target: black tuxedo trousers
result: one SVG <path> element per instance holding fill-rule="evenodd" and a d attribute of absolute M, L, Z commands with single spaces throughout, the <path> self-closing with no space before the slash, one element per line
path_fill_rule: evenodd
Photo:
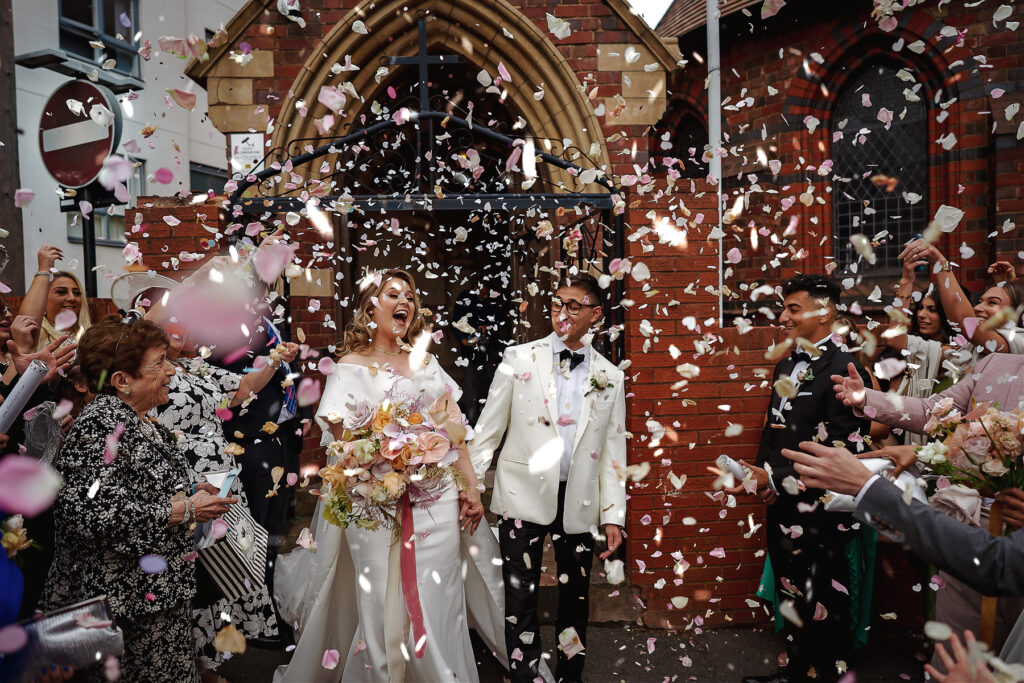
<path fill-rule="evenodd" d="M 499 525 L 499 538 L 503 564 L 506 605 L 505 638 L 513 683 L 531 683 L 537 678 L 542 649 L 537 610 L 544 540 L 549 533 L 552 538 L 556 561 L 556 573 L 559 578 L 556 635 L 568 628 L 574 628 L 582 644 L 586 647 L 586 629 L 589 616 L 590 575 L 593 562 L 594 539 L 590 533 L 566 534 L 562 526 L 566 482 L 560 482 L 556 517 L 551 524 L 543 525 L 515 519 L 502 519 Z M 556 678 L 561 683 L 581 682 L 586 650 L 568 658 L 559 647 Z"/>

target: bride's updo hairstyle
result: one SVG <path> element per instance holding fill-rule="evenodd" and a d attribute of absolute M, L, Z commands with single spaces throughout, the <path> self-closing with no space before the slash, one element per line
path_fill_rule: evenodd
<path fill-rule="evenodd" d="M 367 277 L 360 283 L 360 290 L 356 297 L 356 305 L 352 319 L 345 326 L 342 343 L 337 352 L 338 357 L 351 353 L 364 353 L 372 348 L 374 336 L 373 321 L 374 299 L 379 299 L 389 281 L 398 279 L 408 284 L 413 294 L 414 311 L 406 335 L 402 340 L 410 344 L 422 333 L 427 331 L 428 325 L 422 311 L 418 292 L 414 278 L 409 272 L 399 269 L 389 269 L 379 273 L 379 281 L 376 274 Z"/>

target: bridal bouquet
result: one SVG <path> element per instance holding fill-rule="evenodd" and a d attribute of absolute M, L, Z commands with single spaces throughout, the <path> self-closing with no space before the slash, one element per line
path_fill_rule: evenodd
<path fill-rule="evenodd" d="M 934 405 L 924 429 L 933 440 L 917 450 L 918 461 L 937 474 L 947 477 L 951 482 L 965 485 L 975 489 L 986 489 L 993 492 L 1024 485 L 1024 463 L 1022 463 L 1024 418 L 1019 411 L 1003 411 L 991 403 L 978 404 L 969 414 L 961 415 L 948 397 Z"/>
<path fill-rule="evenodd" d="M 321 495 L 324 518 L 341 528 L 354 524 L 365 529 L 392 528 L 397 522 L 396 507 L 404 496 L 420 507 L 436 502 L 449 477 L 462 487 L 462 478 L 452 465 L 458 457 L 456 447 L 466 439 L 468 428 L 453 398 L 447 392 L 428 405 L 420 405 L 412 396 L 390 395 L 380 405 L 365 401 L 347 405 L 349 412 L 344 418 L 336 414 L 327 416 L 330 422 L 343 424 L 343 437 L 327 445 L 334 462 L 319 471 L 325 487 Z"/>

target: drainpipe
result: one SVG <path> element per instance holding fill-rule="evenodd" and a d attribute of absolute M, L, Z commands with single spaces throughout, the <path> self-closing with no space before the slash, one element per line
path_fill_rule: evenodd
<path fill-rule="evenodd" d="M 722 164 L 719 152 L 722 138 L 721 123 L 721 69 L 718 0 L 706 0 L 707 59 L 708 77 L 708 136 L 710 149 L 713 154 L 710 164 L 710 177 L 714 178 L 716 185 L 718 228 L 722 233 Z M 722 239 L 719 236 L 718 263 L 719 314 L 719 329 L 723 330 L 724 316 L 723 310 L 724 298 L 723 291 L 724 285 Z"/>

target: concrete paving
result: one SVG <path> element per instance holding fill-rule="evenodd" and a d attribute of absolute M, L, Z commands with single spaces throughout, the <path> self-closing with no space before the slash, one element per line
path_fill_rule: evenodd
<path fill-rule="evenodd" d="M 737 683 L 746 675 L 767 673 L 776 668 L 777 657 L 783 650 L 783 642 L 766 628 L 738 628 L 720 629 L 696 635 L 650 629 L 625 624 L 591 626 L 588 630 L 588 641 L 585 680 L 594 683 L 660 683 L 686 681 Z M 875 640 L 851 665 L 858 683 L 893 683 L 924 680 L 920 637 L 888 634 Z M 275 667 L 288 662 L 290 654 L 282 650 L 267 650 L 251 646 L 246 653 L 225 663 L 219 673 L 230 683 L 270 683 Z M 504 679 L 498 666 L 486 655 L 480 658 L 482 683 L 501 683 Z M 543 642 L 550 657 L 555 641 L 554 626 L 541 627 Z"/>

